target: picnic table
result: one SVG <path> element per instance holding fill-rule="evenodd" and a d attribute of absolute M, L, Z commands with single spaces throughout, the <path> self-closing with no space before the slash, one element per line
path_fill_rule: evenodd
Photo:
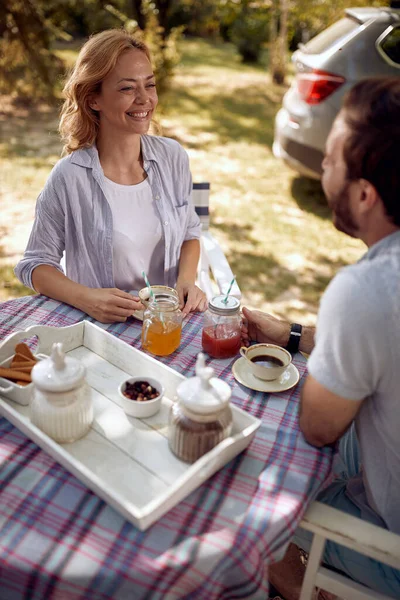
<path fill-rule="evenodd" d="M 0 600 L 111 600 L 174 600 L 180 598 L 206 600 L 240 598 L 264 600 L 268 597 L 267 565 L 281 558 L 306 509 L 317 493 L 330 471 L 333 450 L 314 448 L 305 441 L 298 424 L 299 399 L 307 361 L 298 353 L 293 359 L 302 377 L 296 388 L 277 394 L 256 392 L 235 382 L 231 370 L 234 359 L 208 361 L 217 374 L 232 386 L 232 403 L 263 420 L 249 447 L 147 530 L 139 531 L 0 415 Z M 85 319 L 93 320 L 70 306 L 39 295 L 4 302 L 0 306 L 0 341 L 12 333 L 33 325 L 68 326 Z M 181 346 L 177 352 L 160 360 L 185 376 L 193 376 L 196 357 L 201 348 L 202 315 L 193 314 L 183 330 Z M 128 344 L 140 348 L 141 322 L 130 318 L 126 323 L 100 326 Z"/>

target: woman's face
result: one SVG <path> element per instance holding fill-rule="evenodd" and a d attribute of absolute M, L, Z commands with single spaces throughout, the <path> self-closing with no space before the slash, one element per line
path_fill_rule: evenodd
<path fill-rule="evenodd" d="M 100 119 L 100 128 L 104 134 L 109 129 L 115 131 L 117 129 L 122 133 L 144 134 L 148 131 L 150 123 L 158 102 L 155 80 L 151 65 L 147 57 L 142 51 L 133 48 L 123 53 L 119 58 L 115 67 L 102 82 L 101 92 L 92 98 L 90 104 L 91 108 L 98 111 Z"/>

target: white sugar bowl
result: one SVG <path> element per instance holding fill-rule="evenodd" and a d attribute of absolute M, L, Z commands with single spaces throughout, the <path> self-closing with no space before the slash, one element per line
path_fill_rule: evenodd
<path fill-rule="evenodd" d="M 204 354 L 198 353 L 196 365 L 196 376 L 185 380 L 177 387 L 177 401 L 173 403 L 170 410 L 168 435 L 169 439 L 169 447 L 176 456 L 185 462 L 192 463 L 211 450 L 224 439 L 231 435 L 233 424 L 232 411 L 230 405 L 231 389 L 227 383 L 213 376 L 214 372 L 211 367 L 206 367 Z"/>
<path fill-rule="evenodd" d="M 33 398 L 31 404 L 31 422 L 56 441 L 60 443 L 67 443 L 75 441 L 87 433 L 93 420 L 93 408 L 89 389 L 85 382 L 86 369 L 82 363 L 76 359 L 65 355 L 61 343 L 54 343 L 52 349 L 51 356 L 37 363 L 32 370 L 32 380 L 34 384 Z"/>

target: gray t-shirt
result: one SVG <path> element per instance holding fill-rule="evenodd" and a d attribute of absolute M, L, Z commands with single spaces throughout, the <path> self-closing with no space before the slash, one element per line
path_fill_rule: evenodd
<path fill-rule="evenodd" d="M 362 474 L 347 484 L 347 493 L 361 509 L 364 517 L 370 521 L 380 523 L 380 516 L 390 530 L 400 534 L 400 230 L 373 245 L 359 263 L 345 268 L 332 280 L 321 301 L 316 332 L 316 344 L 308 363 L 309 372 L 319 383 L 335 394 L 351 400 L 365 399 L 356 418 L 356 429 L 360 445 L 362 468 Z"/>

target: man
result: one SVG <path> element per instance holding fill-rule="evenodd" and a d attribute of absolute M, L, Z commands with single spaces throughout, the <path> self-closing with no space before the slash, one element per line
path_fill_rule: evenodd
<path fill-rule="evenodd" d="M 400 367 L 400 78 L 364 79 L 350 91 L 328 137 L 323 165 L 322 185 L 333 214 L 333 221 L 336 228 L 365 242 L 369 250 L 357 264 L 342 269 L 331 282 L 321 300 L 314 340 L 314 328 L 289 325 L 259 311 L 242 310 L 246 319 L 242 333 L 247 340 L 270 342 L 311 353 L 308 363 L 308 374 L 302 390 L 300 413 L 300 427 L 307 441 L 316 446 L 333 444 L 340 439 L 341 475 L 319 495 L 318 500 L 400 534 L 400 381 L 398 375 Z M 329 542 L 324 557 L 325 562 L 360 582 L 395 598 L 400 599 L 400 571 Z M 271 581 L 288 600 L 298 599 L 299 581 L 289 582 L 293 569 L 293 545 L 285 558 L 271 569 Z M 294 541 L 305 550 L 309 549 L 311 539 L 300 530 Z"/>

